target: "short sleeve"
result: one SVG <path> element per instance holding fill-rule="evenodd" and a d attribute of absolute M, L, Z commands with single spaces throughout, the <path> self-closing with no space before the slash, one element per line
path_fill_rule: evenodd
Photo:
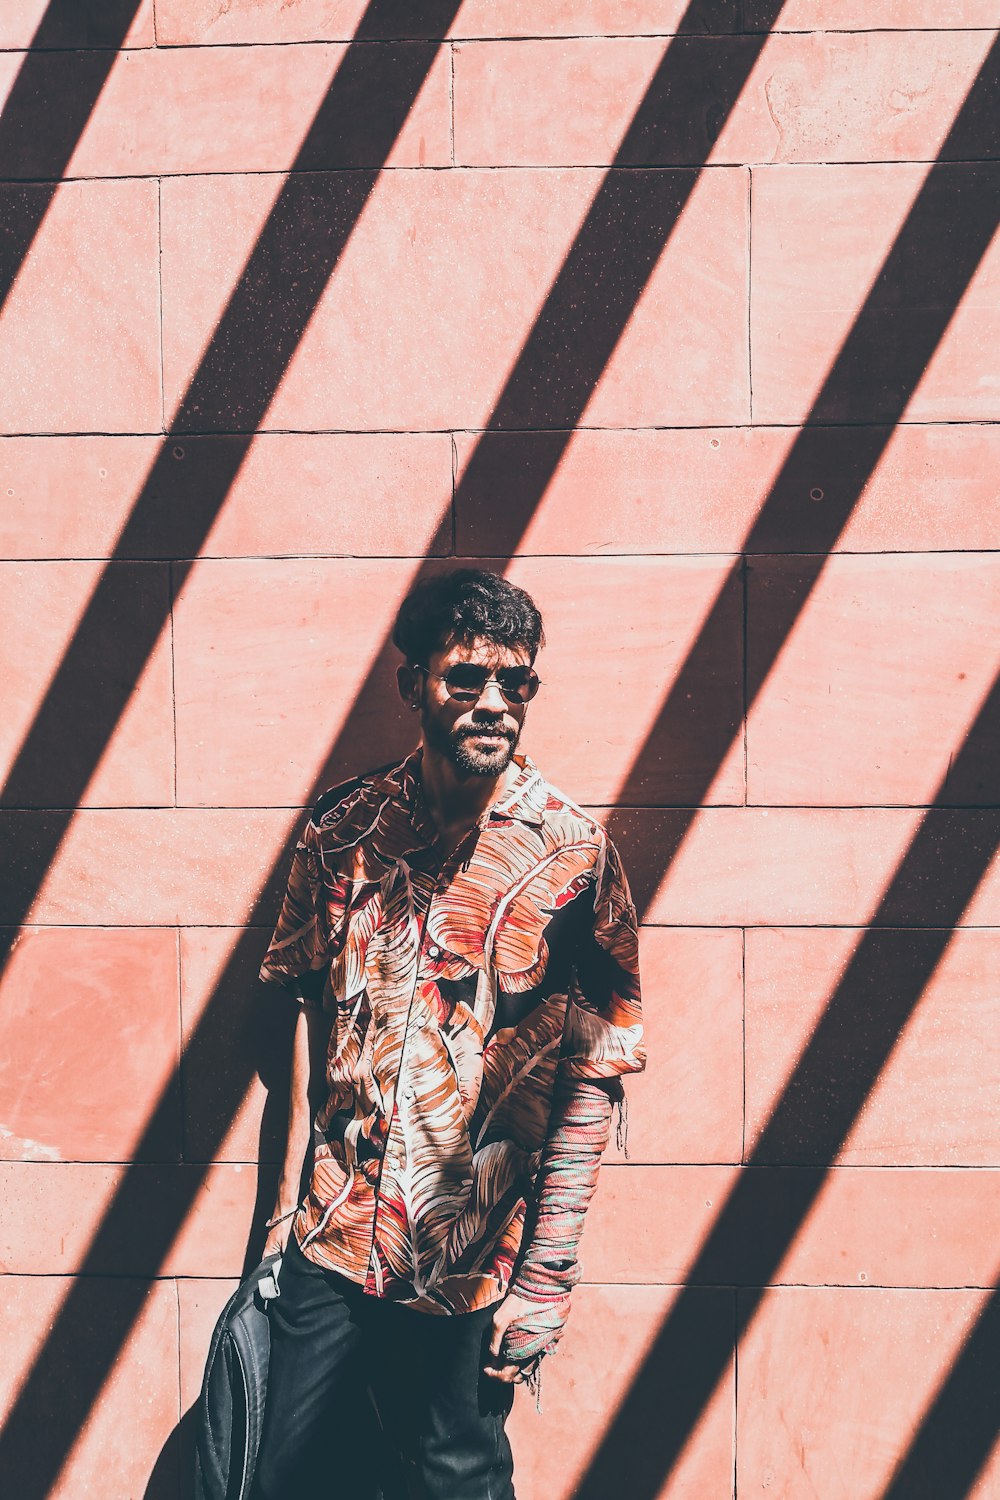
<path fill-rule="evenodd" d="M 612 842 L 606 839 L 601 847 L 595 872 L 594 914 L 581 941 L 574 970 L 561 1055 L 561 1070 L 565 1076 L 581 1079 L 607 1079 L 644 1070 L 646 1059 L 643 1035 L 639 973 L 637 915 L 620 858 Z"/>
<path fill-rule="evenodd" d="M 307 1003 L 321 1004 L 323 981 L 329 956 L 329 922 L 319 857 L 314 846 L 315 831 L 311 822 L 295 849 L 285 895 L 276 927 L 260 970 L 260 978 L 266 982 L 280 983 L 290 989 Z"/>

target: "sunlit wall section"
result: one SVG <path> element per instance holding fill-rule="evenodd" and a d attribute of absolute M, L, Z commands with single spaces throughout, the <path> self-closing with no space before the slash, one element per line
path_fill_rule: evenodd
<path fill-rule="evenodd" d="M 259 1251 L 281 1144 L 289 1016 L 254 985 L 296 829 L 321 788 L 405 752 L 413 729 L 393 704 L 391 619 L 415 577 L 461 558 L 504 570 L 538 598 L 549 635 L 525 744 L 552 782 L 609 823 L 641 909 L 650 1070 L 631 1087 L 627 1152 L 611 1147 L 583 1243 L 585 1274 L 561 1351 L 545 1365 L 542 1415 L 522 1396 L 512 1418 L 520 1500 L 911 1499 L 913 1472 L 938 1500 L 997 1494 L 995 1287 L 1000 1236 L 1000 863 L 1000 582 L 996 475 L 1000 469 L 1000 94 L 996 0 L 833 5 L 771 0 L 471 0 L 263 6 L 244 0 L 125 0 L 72 7 L 35 0 L 0 20 L 0 640 L 5 697 L 1 826 L 12 867 L 0 895 L 7 954 L 0 985 L 0 1297 L 12 1339 L 0 1381 L 0 1486 L 29 1500 L 187 1500 L 194 1404 L 211 1329 L 235 1281 Z"/>

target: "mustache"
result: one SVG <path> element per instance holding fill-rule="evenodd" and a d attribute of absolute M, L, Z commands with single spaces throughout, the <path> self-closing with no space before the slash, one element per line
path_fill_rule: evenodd
<path fill-rule="evenodd" d="M 483 734 L 495 735 L 503 738 L 512 743 L 516 736 L 498 724 L 485 723 L 471 727 L 464 727 L 455 731 L 455 739 L 476 738 Z"/>

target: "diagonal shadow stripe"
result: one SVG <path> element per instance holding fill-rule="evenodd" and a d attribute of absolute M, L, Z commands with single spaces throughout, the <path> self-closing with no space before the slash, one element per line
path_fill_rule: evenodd
<path fill-rule="evenodd" d="M 36 847 L 22 851 L 22 908 L 10 914 L 18 923 L 26 915 L 84 791 L 144 669 L 170 611 L 169 597 L 153 598 L 144 568 L 125 561 L 141 555 L 196 557 L 244 461 L 256 428 L 266 411 L 439 50 L 440 42 L 367 43 L 368 32 L 380 30 L 382 10 L 394 11 L 395 0 L 372 0 L 321 104 L 149 472 L 116 546 L 23 742 L 2 794 L 6 806 L 43 806 L 55 800 L 67 810 L 46 820 Z M 178 446 L 177 439 L 193 426 L 209 430 L 240 428 L 243 434 L 222 444 Z M 426 17 L 443 36 L 460 0 L 423 0 Z M 187 451 L 183 487 L 197 502 L 178 509 L 163 502 L 178 489 L 177 455 Z M 156 539 L 166 533 L 173 551 L 156 551 Z M 349 164 L 357 170 L 318 172 L 317 167 Z M 181 584 L 190 564 L 179 564 L 175 582 Z"/>
<path fill-rule="evenodd" d="M 719 1212 L 675 1302 L 574 1495 L 574 1500 L 606 1500 L 628 1461 L 631 1500 L 655 1500 L 734 1355 L 731 1329 L 710 1348 L 703 1339 L 691 1361 L 693 1324 L 697 1323 L 696 1286 L 740 1283 L 736 1337 L 742 1337 L 824 1185 L 827 1169 L 783 1173 L 776 1193 L 775 1174 L 753 1170 L 798 1154 L 806 1131 L 811 1159 L 831 1163 L 842 1147 L 938 963 L 951 936 L 1000 845 L 1000 808 L 981 812 L 974 819 L 956 811 L 933 808 L 925 812 L 869 927 L 860 941 L 809 1042 L 776 1103 L 745 1169 Z M 998 676 L 955 760 L 961 762 L 979 735 L 1000 735 L 1000 680 Z M 885 928 L 924 924 L 930 919 L 941 926 L 901 934 Z M 927 884 L 937 885 L 929 918 Z"/>
<path fill-rule="evenodd" d="M 130 1168 L 94 1237 L 76 1282 L 33 1366 L 0 1438 L 0 1473 L 16 1474 L 23 1500 L 46 1495 L 142 1306 L 143 1287 L 133 1282 L 123 1296 L 112 1324 L 105 1318 L 97 1337 L 90 1318 L 86 1279 L 114 1261 L 115 1246 L 132 1236 L 138 1220 L 151 1266 L 161 1265 L 202 1183 L 204 1166 L 175 1178 L 173 1195 L 148 1195 L 142 1169 Z M 500 400 L 500 412 L 524 411 L 558 339 L 567 340 L 584 362 L 586 377 L 568 375 L 562 380 L 563 398 L 548 414 L 563 426 L 576 422 L 635 305 L 615 290 L 617 276 L 637 300 L 695 184 L 697 173 L 634 173 L 641 189 L 630 202 L 609 186 L 602 189 L 569 255 L 572 271 L 558 278 Z M 68 704 L 83 709 L 82 726 L 94 718 L 104 729 L 85 746 L 84 765 L 92 770 L 157 635 L 150 626 L 140 630 L 133 671 L 104 702 L 94 705 L 94 692 L 101 687 L 101 632 L 96 619 L 77 634 L 15 767 L 8 799 L 15 804 L 33 800 L 32 763 L 36 754 L 59 743 Z M 640 106 L 623 148 L 626 161 L 652 159 L 672 133 L 686 129 L 691 85 L 689 55 L 669 61 L 684 35 L 673 41 Z M 738 47 L 720 38 L 714 82 L 714 137 L 726 121 L 767 38 L 763 33 Z M 259 953 L 261 934 L 250 930 L 241 937 L 186 1051 L 186 1063 L 197 1070 L 199 1057 L 218 1059 L 219 996 Z M 41 851 L 26 850 L 20 888 L 21 916 L 28 911 L 70 819 L 60 814 L 51 816 Z M 151 476 L 116 553 L 122 557 L 150 555 L 149 535 L 156 530 L 156 489 Z M 59 1412 L 60 1436 L 40 1463 L 33 1436 L 45 1419 L 47 1393 L 65 1383 L 73 1399 L 68 1410 Z M 252 1068 L 226 1076 L 216 1130 L 208 1154 L 217 1149 L 250 1083 Z M 533 497 L 523 516 L 539 502 L 571 433 L 561 431 L 521 494 Z M 169 1125 L 176 1083 L 173 1078 L 158 1102 L 136 1153 L 140 1158 Z M 383 692 L 386 644 L 351 712 L 355 723 Z M 635 240 L 608 219 L 612 205 L 637 216 Z M 678 32 L 699 31 L 702 4 L 691 0 Z M 427 550 L 440 552 L 450 540 L 450 515 Z M 589 297 L 598 267 L 607 309 Z M 196 379 L 199 402 L 212 400 L 213 382 Z M 273 865 L 265 890 L 287 863 L 287 846 Z M 333 745 L 328 765 L 349 745 L 350 731 Z M 225 368 L 220 373 L 228 390 L 239 375 Z M 200 534 L 206 534 L 216 509 L 211 501 Z M 207 492 L 221 497 L 223 485 L 216 477 Z M 326 768 L 317 779 L 318 790 L 329 781 Z M 78 798 L 87 778 L 77 774 Z M 780 0 L 773 0 L 773 19 L 780 13 Z M 122 618 L 131 618 L 127 600 L 122 606 Z"/>
<path fill-rule="evenodd" d="M 192 558 L 198 551 L 250 446 L 250 430 L 260 421 L 343 241 L 334 231 L 317 247 L 316 218 L 325 229 L 360 211 L 371 181 L 360 171 L 347 183 L 289 177 L 115 550 L 27 735 L 2 793 L 8 807 L 51 806 L 54 776 L 65 811 L 32 821 L 25 846 L 15 852 L 17 899 L 5 915 L 12 928 L 26 917 L 96 765 L 140 676 L 167 614 L 151 597 L 142 571 L 123 566 L 124 559 L 168 555 Z M 696 183 L 697 171 L 610 171 L 601 187 L 499 399 L 497 408 L 460 484 L 461 495 L 473 495 L 492 467 L 487 438 L 527 416 L 546 394 L 538 418 L 557 427 L 518 475 L 519 527 L 524 530 Z M 642 101 L 616 158 L 616 166 L 661 156 L 685 125 L 690 106 L 691 58 L 686 49 L 703 16 L 699 0 L 693 0 Z M 345 58 L 336 78 L 337 98 L 325 104 L 294 166 L 316 166 L 327 142 L 368 117 L 375 79 L 370 75 L 375 48 Z M 765 32 L 750 39 L 717 38 L 712 47 L 713 139 L 723 127 L 767 38 Z M 163 517 L 162 496 L 177 487 L 174 439 L 192 425 L 202 430 L 236 425 L 248 428 L 247 438 L 189 447 L 193 466 L 184 475 L 185 492 L 198 498 L 182 525 Z M 322 785 L 346 754 L 355 722 L 373 717 L 392 651 L 387 640 L 352 710 L 350 725 L 332 749 L 316 785 Z M 300 270 L 295 305 L 273 295 L 277 268 Z M 428 547 L 430 555 L 450 550 L 450 515 Z M 119 637 L 125 655 L 108 671 L 108 637 Z M 366 127 L 360 138 L 385 139 L 386 121 L 379 115 L 381 134 Z M 170 550 L 156 549 L 156 535 L 169 530 Z M 190 564 L 176 565 L 175 585 L 182 584 Z M 399 49 L 412 63 L 415 43 Z"/>
<path fill-rule="evenodd" d="M 937 963 L 951 932 L 994 854 L 1000 834 L 995 816 L 970 818 L 944 809 L 953 786 L 969 785 L 978 773 L 979 745 L 995 743 L 1000 703 L 994 688 L 955 761 L 933 814 L 925 819 L 827 1013 L 760 1142 L 751 1166 L 787 1153 L 799 1138 L 803 1118 L 811 1123 L 810 1151 L 835 1156 Z M 900 416 L 991 239 L 997 223 L 996 173 L 954 176 L 933 170 L 811 414 L 809 429 L 797 443 L 747 544 L 752 551 L 810 486 L 802 484 L 819 452 L 829 453 L 829 435 L 812 426 L 836 413 L 858 375 L 875 367 L 885 371 L 883 297 L 890 299 L 899 280 L 920 270 L 936 293 L 916 337 L 896 352 L 887 402 L 894 420 Z M 694 1376 L 690 1358 L 695 1305 L 682 1295 L 641 1377 L 578 1494 L 594 1500 L 614 1492 L 627 1456 L 634 1495 L 656 1494 L 732 1354 L 730 1341 L 721 1350 L 700 1349 Z M 777 1213 L 769 1175 L 747 1172 L 692 1273 L 692 1281 L 732 1281 L 748 1273 L 744 1246 L 753 1245 L 751 1273 L 762 1284 L 785 1254 L 826 1179 L 822 1169 L 798 1177 Z M 997 49 L 992 50 L 941 153 L 974 156 L 978 128 L 996 104 Z M 831 546 L 884 450 L 887 434 L 862 430 L 851 446 L 839 525 L 829 524 Z M 665 1444 L 658 1445 L 647 1476 L 632 1473 L 637 1456 L 650 1448 L 650 1434 L 662 1434 L 664 1411 L 672 1413 Z M 906 934 L 904 943 L 881 925 L 928 922 L 942 923 L 941 932 Z M 786 640 L 816 575 L 805 585 L 778 638 Z M 926 897 L 928 869 L 937 871 L 939 892 L 930 912 Z M 694 669 L 713 629 L 711 619 L 684 670 Z M 857 1021 L 872 1012 L 879 1023 L 859 1040 Z M 757 666 L 756 693 L 780 647 L 777 642 L 766 664 Z M 836 1105 L 817 1120 L 816 1092 Z M 943 244 L 937 214 L 944 209 L 951 238 Z M 747 1322 L 757 1307 L 756 1300 L 743 1306 Z M 670 730 L 670 716 L 664 715 L 659 728 Z M 645 750 L 656 753 L 652 735 Z"/>
<path fill-rule="evenodd" d="M 790 1078 L 747 1165 L 750 1169 L 793 1156 L 801 1160 L 804 1138 L 809 1159 L 831 1164 L 846 1137 L 1000 842 L 1000 813 L 946 810 L 955 790 L 978 783 L 984 746 L 995 745 L 1000 727 L 1000 686 L 994 684 L 937 794 L 808 1046 Z M 882 375 L 889 415 L 898 422 L 1000 223 L 1000 174 L 991 168 L 939 163 L 932 167 L 745 543 L 749 553 L 798 524 L 795 513 L 814 484 L 820 456 L 829 463 L 831 434 L 819 425 L 842 412 L 855 383 L 877 370 Z M 634 1500 L 654 1500 L 733 1356 L 731 1338 L 691 1355 L 692 1319 L 698 1316 L 690 1292 L 681 1292 L 576 1492 L 573 1500 L 603 1500 L 628 1456 Z M 770 1174 L 745 1170 L 720 1211 L 687 1280 L 769 1282 L 798 1233 L 827 1176 L 823 1167 L 790 1177 L 787 1196 L 776 1204 Z M 666 751 L 698 693 L 724 596 L 743 566 L 742 559 L 732 571 L 632 768 L 622 800 L 650 760 Z M 994 118 L 1000 101 L 1000 38 L 990 50 L 942 148 L 942 160 L 974 157 L 983 122 Z M 887 444 L 891 427 L 850 431 L 846 479 L 831 487 L 825 547 L 831 550 Z M 747 684 L 747 714 L 810 595 L 826 559 L 824 553 L 804 560 L 800 587 L 791 593 Z M 654 857 L 643 865 L 629 860 L 640 908 L 648 905 L 696 815 L 694 809 L 668 816 Z M 905 285 L 922 313 L 886 359 L 884 311 Z M 706 790 L 732 741 L 706 721 Z M 746 1329 L 764 1293 L 740 1292 L 738 1335 Z M 610 830 L 627 849 L 632 818 L 623 810 L 609 818 Z M 930 925 L 939 930 L 897 935 L 880 928 Z"/>
<path fill-rule="evenodd" d="M 942 158 L 928 174 L 745 541 L 742 555 L 733 565 L 632 766 L 618 797 L 620 805 L 638 799 L 652 766 L 670 754 L 671 746 L 694 737 L 703 750 L 704 778 L 695 802 L 701 802 L 731 745 L 730 727 L 700 710 L 710 666 L 726 627 L 731 593 L 742 586 L 746 556 L 764 551 L 778 539 L 801 534 L 810 489 L 819 485 L 825 492 L 824 510 L 810 514 L 811 551 L 801 556 L 795 584 L 771 610 L 766 641 L 756 640 L 748 663 L 747 714 L 804 608 L 829 555 L 849 521 L 869 480 L 1000 224 L 1000 168 L 948 159 L 957 155 L 973 157 L 983 124 L 1000 109 L 1000 38 L 992 46 L 943 145 Z M 647 906 L 695 816 L 696 808 L 674 816 L 653 864 L 635 864 L 637 901 Z M 885 425 L 831 429 L 827 424 L 851 412 L 853 391 L 871 387 L 873 376 L 878 382 Z M 966 757 L 962 777 L 954 765 L 946 788 L 959 795 L 981 785 L 989 741 L 977 740 L 979 755 Z M 620 811 L 609 818 L 611 832 L 628 845 L 629 815 Z"/>
<path fill-rule="evenodd" d="M 990 1455 L 1000 1429 L 1000 1291 L 994 1291 L 981 1309 L 947 1377 L 936 1394 L 880 1500 L 966 1500 Z"/>
<path fill-rule="evenodd" d="M 143 600 L 143 580 L 115 570 L 115 560 L 133 556 L 134 539 L 154 530 L 177 435 L 189 427 L 245 426 L 246 439 L 211 455 L 203 472 L 185 475 L 203 499 L 200 509 L 190 515 L 181 555 L 195 557 L 250 447 L 252 431 L 264 414 L 440 48 L 439 41 L 369 44 L 396 12 L 396 0 L 371 0 L 335 75 L 146 480 L 112 560 L 106 568 L 20 752 L 6 789 L 7 801 L 34 800 L 38 770 L 54 766 L 69 722 L 84 739 L 64 795 L 71 805 L 79 799 L 147 661 L 168 613 Z M 85 1284 L 77 1283 L 65 1302 L 56 1327 L 20 1392 L 0 1438 L 0 1469 L 24 1500 L 48 1494 L 142 1304 L 144 1288 L 135 1281 L 120 1301 L 120 1323 L 94 1336 Z M 72 819 L 72 808 L 46 818 L 41 837 L 26 855 L 23 918 Z M 155 1205 L 143 1204 L 152 1238 L 165 1251 L 183 1218 L 171 1217 L 168 1200 L 158 1196 Z M 455 17 L 460 0 L 421 0 L 428 31 L 443 39 Z M 109 675 L 105 658 L 111 623 L 122 620 L 128 656 Z M 115 1237 L 134 1215 L 127 1201 L 96 1236 Z M 54 1388 L 62 1402 L 58 1433 L 43 1418 Z M 357 165 L 357 171 L 312 176 L 318 166 Z M 37 1433 L 47 1428 L 47 1443 L 39 1447 Z"/>
<path fill-rule="evenodd" d="M 493 561 L 501 567 L 513 557 L 541 502 L 578 424 L 696 187 L 703 166 L 737 102 L 781 10 L 783 0 L 770 0 L 768 27 L 752 37 L 714 37 L 709 44 L 700 34 L 713 11 L 692 0 L 659 64 L 515 362 L 455 489 L 454 511 L 495 496 L 504 519 L 506 559 Z M 375 720 L 397 657 L 387 637 L 359 692 L 343 732 L 336 739 L 316 780 L 317 790 L 357 770 L 354 740 L 357 723 Z M 678 141 L 687 141 L 692 113 L 711 123 L 699 143 L 700 157 L 691 168 L 648 167 L 641 164 L 674 159 Z M 451 551 L 451 515 L 447 516 L 427 549 L 429 556 Z M 509 437 L 520 428 L 523 433 L 513 453 Z M 427 562 L 417 576 L 435 567 Z"/>
<path fill-rule="evenodd" d="M 60 56 L 45 50 L 65 44 L 67 17 L 64 0 L 49 0 L 0 115 L 0 180 L 24 176 L 53 180 L 42 186 L 3 188 L 4 215 L 0 236 L 0 311 L 25 261 L 67 167 L 83 133 L 139 8 L 139 0 L 105 0 L 97 29 L 101 50 L 88 49 Z"/>
<path fill-rule="evenodd" d="M 337 225 L 371 189 L 363 173 L 346 182 L 290 178 L 130 517 L 104 575 L 29 730 L 2 793 L 5 806 L 76 806 L 150 653 L 165 611 L 151 600 L 144 571 L 123 565 L 128 558 L 195 557 L 245 456 L 250 440 L 189 444 L 185 450 L 184 511 L 162 504 L 179 486 L 175 439 L 187 430 L 252 429 L 263 415 L 305 320 L 274 273 L 282 259 L 299 274 L 302 307 L 310 307 L 312 284 L 328 275 L 338 236 L 317 247 L 307 232 L 294 238 L 299 218 Z M 527 422 L 559 428 L 517 476 L 518 526 L 525 527 L 697 181 L 697 170 L 610 172 L 606 177 L 498 401 L 486 435 Z M 685 35 L 703 20 L 701 0 L 692 1 L 627 131 L 614 166 L 661 158 L 684 132 L 691 107 L 692 53 L 710 66 L 706 87 L 712 101 L 713 137 L 721 130 L 767 38 L 704 38 Z M 368 126 L 371 102 L 390 82 L 372 76 L 372 64 L 358 59 L 366 86 L 354 88 L 353 109 L 336 111 L 336 128 L 319 118 L 295 166 L 318 166 L 328 151 L 322 143 L 353 124 L 352 151 L 379 133 Z M 36 849 L 23 850 L 18 884 L 24 899 L 9 921 L 23 921 L 68 824 L 69 818 L 52 818 Z M 390 653 L 387 642 L 354 709 L 351 723 L 373 716 Z M 475 494 L 492 470 L 489 443 L 479 442 L 460 485 L 461 498 Z M 118 621 L 128 621 L 124 654 L 109 672 L 108 643 Z M 431 555 L 452 550 L 450 514 L 427 549 Z M 327 765 L 345 761 L 350 733 L 333 748 Z M 338 73 L 338 100 L 348 93 L 349 58 Z M 181 585 L 188 568 L 179 564 L 176 582 Z M 397 50 L 410 58 L 415 44 Z"/>

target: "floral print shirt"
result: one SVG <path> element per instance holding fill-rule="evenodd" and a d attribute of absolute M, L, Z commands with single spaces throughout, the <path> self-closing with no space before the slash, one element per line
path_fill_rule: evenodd
<path fill-rule="evenodd" d="M 512 783 L 454 854 L 442 863 L 433 846 L 437 831 L 422 803 L 419 750 L 399 765 L 340 786 L 320 798 L 295 853 L 286 896 L 260 977 L 290 986 L 304 1004 L 321 1005 L 332 1017 L 327 1064 L 328 1098 L 315 1120 L 313 1176 L 293 1229 L 308 1258 L 363 1285 L 367 1292 L 435 1313 L 462 1313 L 500 1300 L 510 1283 L 548 1123 L 555 1078 L 609 1079 L 644 1067 L 634 907 L 616 850 L 599 824 L 547 784 L 528 758 L 516 756 Z"/>

